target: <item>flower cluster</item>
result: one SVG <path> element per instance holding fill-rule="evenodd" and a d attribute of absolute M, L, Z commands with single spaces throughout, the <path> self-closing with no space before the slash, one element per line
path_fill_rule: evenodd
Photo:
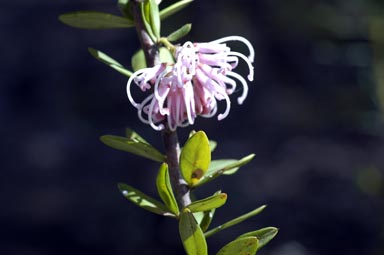
<path fill-rule="evenodd" d="M 182 45 L 177 47 L 175 55 L 175 63 L 165 63 L 152 67 L 139 70 L 131 75 L 127 84 L 127 91 L 128 97 L 133 106 L 137 108 L 139 117 L 142 122 L 149 124 L 156 130 L 163 130 L 165 119 L 170 129 L 174 130 L 178 127 L 183 127 L 192 124 L 197 116 L 208 117 L 214 116 L 217 112 L 218 105 L 217 101 L 225 100 L 226 104 L 226 110 L 222 113 L 218 114 L 218 120 L 224 119 L 229 114 L 231 102 L 229 97 L 236 89 L 236 80 L 242 84 L 243 89 L 242 94 L 238 99 L 238 103 L 242 104 L 247 95 L 248 87 L 246 80 L 240 75 L 232 71 L 238 64 L 239 58 L 244 60 L 247 64 L 249 69 L 248 80 L 252 82 L 254 74 L 252 64 L 254 57 L 254 51 L 252 45 L 245 38 L 237 36 L 230 36 L 206 43 L 197 43 L 187 42 Z M 241 41 L 247 46 L 250 52 L 248 57 L 238 52 L 233 51 L 224 43 L 228 41 Z M 131 92 L 131 86 L 133 82 L 144 92 L 150 91 L 149 95 L 139 104 L 133 98 Z"/>

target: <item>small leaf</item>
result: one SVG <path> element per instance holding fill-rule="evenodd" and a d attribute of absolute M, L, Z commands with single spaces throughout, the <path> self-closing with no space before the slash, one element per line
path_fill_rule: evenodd
<path fill-rule="evenodd" d="M 203 217 L 200 222 L 199 225 L 203 232 L 207 231 L 213 219 L 216 210 L 215 208 L 208 211 L 203 212 Z"/>
<path fill-rule="evenodd" d="M 139 70 L 147 67 L 145 58 L 144 51 L 141 49 L 134 54 L 131 60 L 131 64 L 134 71 L 138 71 Z M 159 55 L 161 64 L 162 63 L 168 63 L 170 64 L 175 63 L 174 57 L 173 56 L 171 52 L 165 47 L 161 47 L 159 50 Z"/>
<path fill-rule="evenodd" d="M 198 183 L 194 186 L 200 186 L 207 183 L 208 182 L 213 180 L 222 175 L 230 175 L 236 173 L 239 168 L 244 165 L 250 162 L 255 156 L 255 154 L 251 154 L 239 160 L 232 159 L 212 160 L 208 170 Z"/>
<path fill-rule="evenodd" d="M 129 138 L 110 135 L 105 135 L 100 137 L 100 140 L 105 144 L 115 149 L 116 149 L 132 153 L 136 155 L 144 157 L 161 163 L 165 161 L 165 156 L 149 144 L 138 141 L 133 139 L 129 139 Z"/>
<path fill-rule="evenodd" d="M 130 76 L 132 75 L 132 72 L 128 70 L 122 65 L 118 62 L 104 53 L 98 50 L 92 48 L 88 48 L 89 53 L 93 56 L 98 60 L 106 64 L 117 71 L 124 75 L 129 77 Z"/>
<path fill-rule="evenodd" d="M 169 64 L 175 63 L 174 57 L 173 56 L 171 52 L 165 47 L 162 47 L 159 49 L 160 53 L 159 51 L 160 62 L 163 63 L 171 63 Z"/>
<path fill-rule="evenodd" d="M 268 243 L 277 235 L 278 231 L 278 229 L 274 227 L 268 227 L 254 231 L 246 233 L 238 237 L 237 239 L 251 236 L 256 237 L 259 241 L 258 250 L 260 249 Z"/>
<path fill-rule="evenodd" d="M 127 138 L 133 140 L 134 140 L 144 143 L 149 144 L 146 140 L 133 130 L 129 128 L 126 128 L 125 133 Z"/>
<path fill-rule="evenodd" d="M 59 20 L 65 24 L 73 27 L 85 29 L 107 29 L 124 28 L 133 27 L 134 23 L 129 19 L 111 14 L 95 11 L 78 11 L 74 12 L 59 15 Z"/>
<path fill-rule="evenodd" d="M 229 243 L 219 250 L 219 251 L 216 255 L 255 255 L 258 247 L 258 239 L 255 237 L 245 237 L 243 238 L 237 239 Z"/>
<path fill-rule="evenodd" d="M 171 214 L 163 204 L 131 186 L 128 185 L 123 183 L 119 183 L 118 186 L 119 189 L 124 196 L 126 198 L 132 202 L 136 205 L 144 209 L 157 214 L 165 216 L 176 217 L 172 213 Z"/>
<path fill-rule="evenodd" d="M 211 152 L 212 152 L 216 149 L 217 145 L 217 142 L 212 140 L 209 140 L 209 143 Z M 212 164 L 212 161 L 211 162 Z"/>
<path fill-rule="evenodd" d="M 205 233 L 205 237 L 209 237 L 219 232 L 220 231 L 233 226 L 242 222 L 260 213 L 264 210 L 266 206 L 264 205 L 248 213 L 231 220 L 209 231 Z"/>
<path fill-rule="evenodd" d="M 141 49 L 140 49 L 132 56 L 131 60 L 131 64 L 134 71 L 135 72 L 139 70 L 147 67 L 144 51 Z"/>
<path fill-rule="evenodd" d="M 203 233 L 196 221 L 192 213 L 187 209 L 181 213 L 179 223 L 179 231 L 182 242 L 185 250 L 188 255 L 206 255 L 208 254 L 206 241 Z"/>
<path fill-rule="evenodd" d="M 155 42 L 157 41 L 157 37 L 154 35 L 154 31 L 152 30 L 150 16 L 150 6 L 149 1 L 152 1 L 150 0 L 145 0 L 140 3 L 140 7 L 142 19 L 145 29 L 148 34 L 151 38 L 153 42 Z"/>
<path fill-rule="evenodd" d="M 163 20 L 172 15 L 176 13 L 184 8 L 190 4 L 194 0 L 182 0 L 180 1 L 175 3 L 160 11 L 160 19 Z"/>
<path fill-rule="evenodd" d="M 156 183 L 158 192 L 162 200 L 170 211 L 176 215 L 179 215 L 179 209 L 171 186 L 170 179 L 168 171 L 168 165 L 165 163 L 163 163 L 160 168 L 157 176 Z"/>
<path fill-rule="evenodd" d="M 167 37 L 168 41 L 174 42 L 178 40 L 187 35 L 190 31 L 192 27 L 193 26 L 189 23 L 190 24 L 186 24 L 180 28 L 169 35 Z"/>
<path fill-rule="evenodd" d="M 211 156 L 208 139 L 206 135 L 203 131 L 199 131 L 190 137 L 185 144 L 181 152 L 180 159 L 180 167 L 182 175 L 184 179 L 188 185 L 192 186 L 198 182 L 204 175 L 207 171 L 211 160 Z"/>
<path fill-rule="evenodd" d="M 226 202 L 227 198 L 227 194 L 225 193 L 219 193 L 221 194 L 214 195 L 207 198 L 201 200 L 195 201 L 188 205 L 187 207 L 191 212 L 208 211 L 223 206 Z"/>
<path fill-rule="evenodd" d="M 154 34 L 154 35 L 157 39 L 160 38 L 160 30 L 161 24 L 160 20 L 159 9 L 158 5 L 155 0 L 147 0 L 149 4 L 149 15 L 151 28 Z"/>
<path fill-rule="evenodd" d="M 125 17 L 133 22 L 133 16 L 130 9 L 130 0 L 118 0 L 118 6 L 120 11 L 123 15 Z"/>

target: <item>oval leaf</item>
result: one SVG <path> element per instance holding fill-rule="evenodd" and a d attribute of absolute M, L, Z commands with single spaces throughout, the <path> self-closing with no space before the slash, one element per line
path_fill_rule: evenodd
<path fill-rule="evenodd" d="M 104 53 L 98 50 L 92 48 L 88 48 L 89 53 L 98 60 L 106 64 L 117 71 L 124 75 L 129 77 L 130 76 L 132 75 L 132 72 L 128 70 L 122 65 L 118 62 Z"/>
<path fill-rule="evenodd" d="M 182 242 L 185 250 L 188 255 L 206 255 L 208 254 L 206 241 L 203 233 L 196 221 L 192 213 L 188 210 L 184 210 L 180 215 L 179 224 L 179 231 Z"/>
<path fill-rule="evenodd" d="M 231 242 L 226 245 L 221 249 L 219 251 L 216 255 L 252 255 L 256 254 L 257 249 L 258 245 L 258 239 L 255 237 L 245 237 L 243 238 L 237 239 Z"/>
<path fill-rule="evenodd" d="M 134 23 L 129 19 L 111 14 L 95 11 L 78 11 L 74 12 L 59 15 L 59 20 L 65 24 L 73 27 L 85 29 L 107 29 L 124 28 L 133 27 Z"/>
<path fill-rule="evenodd" d="M 141 49 L 140 49 L 132 56 L 131 60 L 131 64 L 134 72 L 138 71 L 139 70 L 147 67 L 144 51 Z"/>
<path fill-rule="evenodd" d="M 219 232 L 220 231 L 233 226 L 242 222 L 260 213 L 264 210 L 266 206 L 264 205 L 248 213 L 231 220 L 209 231 L 205 233 L 205 237 L 209 237 Z"/>
<path fill-rule="evenodd" d="M 238 237 L 238 239 L 240 238 L 252 236 L 257 238 L 259 241 L 258 250 L 260 249 L 268 243 L 277 235 L 278 231 L 278 229 L 274 227 L 268 227 L 254 231 L 246 233 Z"/>
<path fill-rule="evenodd" d="M 160 152 L 150 145 L 134 139 L 129 139 L 129 138 L 110 135 L 105 135 L 100 137 L 101 141 L 108 146 L 112 147 L 112 148 L 124 151 L 153 160 L 161 163 L 165 161 L 165 156 L 162 154 Z"/>
<path fill-rule="evenodd" d="M 180 1 L 175 3 L 164 9 L 160 11 L 160 19 L 163 20 L 172 15 L 176 13 L 184 8 L 192 2 L 194 1 L 192 0 L 182 0 Z"/>
<path fill-rule="evenodd" d="M 157 176 L 156 183 L 157 189 L 160 197 L 170 211 L 176 215 L 179 215 L 179 209 L 171 186 L 170 179 L 168 171 L 168 165 L 165 163 L 163 163 L 160 168 Z"/>
<path fill-rule="evenodd" d="M 163 204 L 131 186 L 128 185 L 123 183 L 119 183 L 118 186 L 119 189 L 125 198 L 126 198 L 132 202 L 136 205 L 144 209 L 157 214 L 165 216 L 176 217 L 172 213 L 171 214 Z"/>
<path fill-rule="evenodd" d="M 204 175 L 207 171 L 211 160 L 211 154 L 209 146 L 209 142 L 207 136 L 203 131 L 197 132 L 188 139 L 181 152 L 180 159 L 180 166 L 181 172 L 184 178 L 188 185 L 192 186 L 198 182 Z"/>
<path fill-rule="evenodd" d="M 188 205 L 187 207 L 191 212 L 195 212 L 208 211 L 223 206 L 226 202 L 227 198 L 227 194 L 226 193 L 222 193 L 220 194 L 214 195 L 207 198 L 201 200 L 195 201 Z"/>
<path fill-rule="evenodd" d="M 187 35 L 190 31 L 192 27 L 192 23 L 191 25 L 190 23 L 183 26 L 169 35 L 167 37 L 168 41 L 174 42 L 178 40 Z"/>

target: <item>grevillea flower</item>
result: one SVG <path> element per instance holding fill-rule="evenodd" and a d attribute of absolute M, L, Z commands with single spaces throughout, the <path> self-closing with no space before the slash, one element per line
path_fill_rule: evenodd
<path fill-rule="evenodd" d="M 168 63 L 163 63 L 154 67 L 142 69 L 132 74 L 127 83 L 127 92 L 129 100 L 138 110 L 138 115 L 141 121 L 150 125 L 156 130 L 163 130 L 165 119 L 171 130 L 192 124 L 197 116 L 208 117 L 214 116 L 217 112 L 218 105 L 217 101 L 225 100 L 226 104 L 226 110 L 218 115 L 218 120 L 222 120 L 229 114 L 231 102 L 228 96 L 236 91 L 236 81 L 240 82 L 243 88 L 242 94 L 238 99 L 238 103 L 242 104 L 246 97 L 248 92 L 248 86 L 246 80 L 240 75 L 232 71 L 238 64 L 239 58 L 245 61 L 249 69 L 248 80 L 252 82 L 254 74 L 252 64 L 254 56 L 254 51 L 249 41 L 242 37 L 236 36 L 232 36 L 205 43 L 197 43 L 187 42 L 176 48 L 175 58 L 176 62 L 174 64 Z M 229 41 L 241 41 L 249 48 L 249 56 L 247 57 L 241 53 L 232 51 L 225 43 Z M 150 90 L 149 94 L 141 103 L 137 103 L 132 97 L 131 90 L 131 86 L 133 82 L 144 92 Z"/>

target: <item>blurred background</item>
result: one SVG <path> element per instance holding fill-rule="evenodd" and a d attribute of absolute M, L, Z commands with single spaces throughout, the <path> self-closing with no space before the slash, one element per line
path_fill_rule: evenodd
<path fill-rule="evenodd" d="M 249 96 L 241 107 L 234 103 L 229 116 L 221 122 L 211 119 L 197 119 L 194 129 L 204 129 L 210 138 L 219 142 L 213 158 L 239 158 L 256 152 L 256 158 L 232 177 L 222 177 L 197 191 L 198 198 L 220 189 L 230 194 L 225 208 L 217 210 L 212 227 L 264 204 L 269 206 L 262 214 L 208 239 L 211 254 L 243 232 L 274 225 L 280 229 L 278 236 L 258 253 L 268 255 L 377 255 L 384 254 L 384 138 L 383 112 L 384 108 L 384 2 L 380 0 L 340 0 L 292 1 L 274 0 L 202 1 L 196 0 L 187 9 L 163 22 L 163 34 L 166 35 L 186 23 L 192 22 L 194 28 L 186 40 L 207 41 L 230 35 L 240 35 L 249 39 L 256 49 L 255 81 L 249 85 Z M 103 134 L 123 135 L 128 125 L 162 150 L 160 134 L 139 121 L 125 94 L 126 78 L 93 58 L 86 50 L 90 46 L 105 52 L 130 68 L 130 57 L 139 46 L 135 31 L 124 29 L 97 31 L 80 30 L 65 26 L 56 20 L 59 14 L 77 10 L 95 10 L 118 14 L 117 1 L 99 0 L 22 0 L 10 1 L 0 0 L 0 200 L 0 253 L 9 255 L 90 254 L 116 255 L 131 254 L 183 254 L 175 221 L 146 212 L 124 199 L 116 187 L 117 182 L 126 182 L 154 196 L 157 164 L 105 146 L 98 139 Z M 184 141 L 192 127 L 180 129 L 180 139 Z M 241 44 L 230 45 L 234 50 L 245 51 Z M 246 75 L 246 66 L 239 66 L 238 71 Z M 163 0 L 162 8 L 174 2 Z"/>

